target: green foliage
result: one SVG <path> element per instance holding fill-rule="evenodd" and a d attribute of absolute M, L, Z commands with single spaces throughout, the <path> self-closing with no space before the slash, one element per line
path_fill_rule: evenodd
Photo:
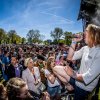
<path fill-rule="evenodd" d="M 54 43 L 56 44 L 59 43 L 59 40 L 63 34 L 63 30 L 60 28 L 55 28 L 53 32 L 52 30 L 51 33 L 50 33 L 52 38 L 54 39 Z"/>
<path fill-rule="evenodd" d="M 22 44 L 26 43 L 26 38 L 23 37 L 22 40 Z"/>
<path fill-rule="evenodd" d="M 22 38 L 18 35 L 17 36 L 17 32 L 14 30 L 10 30 L 7 34 L 8 37 L 7 38 L 9 39 L 8 43 L 12 43 L 11 44 L 13 43 L 16 44 L 20 44 L 22 42 Z"/>
<path fill-rule="evenodd" d="M 3 30 L 5 29 L 0 28 L 0 44 L 3 43 L 10 44 L 14 43 L 18 44 L 22 42 L 22 38 L 18 35 L 17 36 L 17 32 L 15 30 L 11 30 L 7 33 Z"/>
<path fill-rule="evenodd" d="M 41 43 L 42 42 L 41 37 L 42 39 L 42 35 L 41 35 L 39 30 L 32 30 L 34 29 L 30 30 L 29 31 L 27 34 L 27 39 L 30 44 L 35 43 Z"/>
<path fill-rule="evenodd" d="M 98 93 L 99 96 L 99 100 L 100 100 L 100 86 L 99 89 L 99 95 Z"/>
<path fill-rule="evenodd" d="M 29 30 L 29 32 L 27 34 L 27 39 L 30 44 L 32 44 L 32 42 L 34 34 L 34 30 Z"/>
<path fill-rule="evenodd" d="M 4 40 L 6 38 L 4 38 L 6 35 L 6 31 L 5 33 L 4 29 L 0 28 L 0 45 Z"/>
<path fill-rule="evenodd" d="M 73 32 L 67 32 L 67 31 L 63 33 L 64 38 L 65 42 L 66 45 L 70 45 L 71 41 L 72 37 L 71 39 L 72 33 Z"/>
<path fill-rule="evenodd" d="M 44 43 L 46 45 L 48 45 L 49 44 L 47 40 L 45 40 Z"/>
<path fill-rule="evenodd" d="M 39 33 L 41 32 L 38 30 L 33 30 L 33 29 L 28 31 L 27 36 L 26 34 L 27 40 L 23 37 L 23 38 L 20 37 L 15 30 L 11 30 L 8 32 L 7 33 L 4 29 L 0 28 L 0 44 L 4 43 L 9 44 L 13 44 L 14 43 L 19 44 L 24 43 L 22 44 L 26 43 L 26 41 L 28 41 L 28 43 L 32 44 L 33 43 L 43 43 L 47 45 L 52 44 L 65 43 L 66 45 L 70 45 L 72 38 L 71 39 L 72 33 L 73 32 L 66 32 L 68 31 L 64 32 L 63 31 L 61 28 L 55 28 L 52 32 L 51 30 L 51 34 L 50 32 L 52 39 L 53 37 L 53 42 L 51 41 L 52 42 L 48 42 L 48 40 L 47 40 L 43 42 L 43 38 L 44 40 L 45 36 Z M 82 34 L 82 32 L 78 32 L 80 33 L 76 33 L 78 34 Z M 64 37 L 63 38 L 63 39 L 60 38 Z"/>
<path fill-rule="evenodd" d="M 48 39 L 43 42 L 45 45 L 49 45 L 52 44 L 52 40 Z"/>
<path fill-rule="evenodd" d="M 64 39 L 60 39 L 59 42 L 60 43 L 65 43 L 65 40 Z"/>
<path fill-rule="evenodd" d="M 16 34 L 17 34 L 15 30 L 10 30 L 8 33 L 9 42 L 11 43 L 15 43 L 16 41 Z"/>
<path fill-rule="evenodd" d="M 62 32 L 64 31 L 60 28 L 55 28 L 53 32 L 52 30 L 51 33 L 50 32 L 52 39 L 53 37 L 53 42 L 52 43 L 54 44 L 63 43 L 67 45 L 70 45 L 72 40 L 72 34 L 73 36 L 72 32 L 67 32 L 69 31 Z M 78 34 L 82 34 L 82 32 L 78 32 L 80 33 L 76 33 Z M 62 38 L 64 39 L 61 39 Z"/>

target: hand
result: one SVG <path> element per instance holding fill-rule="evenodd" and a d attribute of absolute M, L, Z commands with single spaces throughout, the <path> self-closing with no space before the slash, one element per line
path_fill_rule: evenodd
<path fill-rule="evenodd" d="M 80 34 L 75 34 L 74 36 L 78 37 L 77 38 L 73 38 L 72 41 L 79 42 L 83 39 L 83 36 Z"/>
<path fill-rule="evenodd" d="M 54 56 L 52 56 L 47 59 L 50 60 L 54 61 Z"/>
<path fill-rule="evenodd" d="M 33 65 L 36 66 L 37 64 L 36 60 L 34 63 L 33 61 Z"/>
<path fill-rule="evenodd" d="M 34 68 L 32 68 L 31 71 L 32 74 L 34 74 Z"/>
<path fill-rule="evenodd" d="M 73 76 L 73 69 L 68 66 L 64 68 L 64 69 L 69 76 Z"/>
<path fill-rule="evenodd" d="M 37 78 L 34 84 L 34 85 L 38 85 L 39 81 L 38 82 Z"/>
<path fill-rule="evenodd" d="M 43 92 L 43 96 L 42 100 L 50 100 L 50 96 L 48 92 Z"/>

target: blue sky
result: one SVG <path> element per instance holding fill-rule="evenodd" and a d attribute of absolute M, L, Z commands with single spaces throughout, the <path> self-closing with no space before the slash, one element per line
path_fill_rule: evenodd
<path fill-rule="evenodd" d="M 12 30 L 10 29 L 15 29 L 19 36 L 20 35 L 22 37 L 26 37 L 26 35 L 30 29 L 37 29 L 39 30 L 41 34 L 45 35 L 45 39 L 50 39 L 50 33 L 55 27 L 59 27 L 63 29 L 65 31 L 69 31 L 74 33 L 82 31 L 82 24 L 81 20 L 79 21 L 77 21 L 78 13 L 79 13 L 80 3 L 81 0 L 0 0 L 0 28 L 2 28 L 6 30 L 7 31 Z"/>

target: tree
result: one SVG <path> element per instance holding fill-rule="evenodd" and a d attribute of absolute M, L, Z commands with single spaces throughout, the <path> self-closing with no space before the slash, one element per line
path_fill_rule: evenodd
<path fill-rule="evenodd" d="M 22 43 L 23 45 L 26 41 L 26 38 L 23 37 L 22 39 Z"/>
<path fill-rule="evenodd" d="M 44 40 L 45 39 L 45 35 L 41 34 L 40 35 L 38 42 L 39 43 L 44 43 L 43 39 Z"/>
<path fill-rule="evenodd" d="M 28 35 L 26 36 L 29 43 L 32 44 L 32 42 L 34 34 L 34 30 L 28 30 L 30 31 L 26 34 Z"/>
<path fill-rule="evenodd" d="M 8 36 L 11 43 L 15 43 L 16 41 L 16 36 L 17 34 L 15 30 L 11 30 L 8 32 Z"/>
<path fill-rule="evenodd" d="M 45 46 L 46 45 L 50 45 L 52 42 L 52 40 L 48 39 L 44 41 Z"/>
<path fill-rule="evenodd" d="M 44 42 L 45 45 L 48 45 L 48 41 L 46 39 Z"/>
<path fill-rule="evenodd" d="M 34 30 L 33 41 L 33 43 L 39 42 L 40 40 L 40 35 L 41 37 L 40 32 L 39 30 Z"/>
<path fill-rule="evenodd" d="M 40 40 L 44 41 L 42 40 L 45 39 L 45 35 L 41 34 L 40 36 Z"/>
<path fill-rule="evenodd" d="M 67 32 L 67 31 L 63 33 L 65 41 L 65 44 L 70 45 L 71 41 L 72 37 L 71 39 L 72 33 L 73 32 Z"/>
<path fill-rule="evenodd" d="M 50 33 L 52 38 L 53 38 L 56 43 L 60 42 L 59 41 L 59 40 L 63 34 L 63 30 L 60 28 L 55 28 L 53 32 L 52 30 L 51 33 Z"/>
<path fill-rule="evenodd" d="M 16 43 L 15 41 L 16 44 L 22 43 L 22 38 L 18 35 L 16 35 L 16 41 L 15 39 Z"/>
<path fill-rule="evenodd" d="M 6 33 L 5 33 L 4 29 L 0 28 L 0 45 L 4 39 L 5 40 Z"/>
<path fill-rule="evenodd" d="M 5 33 L 3 36 L 2 43 L 3 43 L 7 44 L 8 42 L 7 34 Z"/>
<path fill-rule="evenodd" d="M 7 38 L 9 41 L 7 42 L 11 43 L 18 44 L 22 42 L 22 38 L 19 36 L 15 30 L 10 30 L 7 34 Z"/>
<path fill-rule="evenodd" d="M 33 43 L 37 43 L 38 41 L 38 44 L 41 40 L 41 35 L 39 30 L 32 30 L 34 29 L 30 30 L 29 31 L 27 34 L 27 36 L 28 42 L 32 44 Z"/>

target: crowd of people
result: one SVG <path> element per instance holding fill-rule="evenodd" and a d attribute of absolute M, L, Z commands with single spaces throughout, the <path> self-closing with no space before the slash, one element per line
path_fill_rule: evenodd
<path fill-rule="evenodd" d="M 78 38 L 73 38 L 72 41 L 71 46 L 64 45 L 63 43 L 59 43 L 59 45 L 51 45 L 47 46 L 43 45 L 29 45 L 25 44 L 17 45 L 1 45 L 0 48 L 0 96 L 0 100 L 61 100 L 61 92 L 65 90 L 69 92 L 69 91 L 73 91 L 74 95 L 74 100 L 85 100 L 90 93 L 94 90 L 97 85 L 98 81 L 100 77 L 100 27 L 90 24 L 86 29 L 84 33 L 84 39 L 87 46 L 85 46 L 81 47 L 79 42 L 82 41 L 83 37 L 81 34 L 76 34 Z"/>

